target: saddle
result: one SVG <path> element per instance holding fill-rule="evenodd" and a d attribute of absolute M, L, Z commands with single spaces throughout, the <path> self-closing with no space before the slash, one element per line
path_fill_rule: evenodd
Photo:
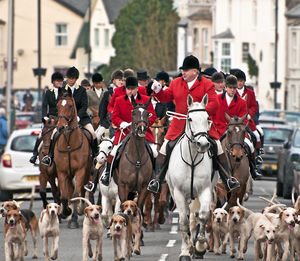
<path fill-rule="evenodd" d="M 88 141 L 91 146 L 94 144 L 92 144 L 93 140 L 93 136 L 92 136 L 91 132 L 84 128 L 82 127 L 84 126 L 81 126 L 79 127 L 88 140 Z"/>

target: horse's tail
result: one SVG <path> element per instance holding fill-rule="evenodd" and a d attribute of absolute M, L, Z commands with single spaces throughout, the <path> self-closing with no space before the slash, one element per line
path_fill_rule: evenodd
<path fill-rule="evenodd" d="M 240 208 L 246 212 L 251 215 L 251 214 L 255 213 L 249 209 L 246 208 L 240 204 L 239 199 L 238 197 L 237 200 L 237 204 Z"/>
<path fill-rule="evenodd" d="M 92 206 L 92 204 L 88 199 L 81 197 L 75 197 L 77 198 L 72 198 L 70 201 L 82 200 L 86 202 L 89 206 Z"/>

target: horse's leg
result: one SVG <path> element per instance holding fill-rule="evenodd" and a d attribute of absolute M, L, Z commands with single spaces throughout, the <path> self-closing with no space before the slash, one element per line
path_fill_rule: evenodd
<path fill-rule="evenodd" d="M 41 171 L 39 176 L 40 188 L 40 195 L 42 200 L 43 206 L 44 210 L 45 209 L 48 203 L 46 193 L 47 181 L 47 177 L 45 172 Z"/>
<path fill-rule="evenodd" d="M 160 194 L 159 203 L 159 210 L 158 223 L 160 224 L 164 224 L 165 222 L 165 218 L 164 214 L 165 208 L 167 201 L 168 185 L 167 183 L 162 185 L 162 189 Z"/>
<path fill-rule="evenodd" d="M 52 175 L 48 175 L 48 180 L 51 186 L 51 191 L 53 196 L 54 202 L 60 205 L 59 192 L 58 188 L 55 181 L 55 177 Z"/>
<path fill-rule="evenodd" d="M 127 200 L 129 191 L 127 187 L 123 182 L 122 184 L 118 184 L 118 190 L 119 198 L 121 202 L 122 203 L 126 201 Z"/>
<path fill-rule="evenodd" d="M 210 206 L 212 199 L 212 192 L 210 186 L 207 186 L 203 191 L 198 198 L 200 203 L 199 218 L 200 228 L 199 233 L 195 247 L 195 254 L 200 255 L 198 256 L 203 256 L 206 251 L 207 247 L 208 247 L 207 240 L 205 237 L 206 224 L 208 220 L 210 213 Z"/>
<path fill-rule="evenodd" d="M 72 179 L 68 176 L 63 173 L 58 173 L 58 179 L 60 191 L 60 195 L 62 206 L 63 204 L 62 213 L 62 218 L 65 218 L 71 214 L 72 212 L 68 205 L 68 201 L 72 196 L 74 190 L 73 188 Z"/>
<path fill-rule="evenodd" d="M 173 198 L 176 204 L 177 208 L 179 212 L 179 223 L 182 236 L 182 240 L 180 257 L 179 261 L 189 261 L 191 260 L 190 255 L 190 250 L 191 244 L 189 234 L 189 222 L 188 218 L 189 210 L 188 205 L 184 196 L 181 191 L 176 188 L 174 188 L 173 194 L 174 198 Z"/>
<path fill-rule="evenodd" d="M 151 215 L 152 205 L 152 203 L 151 194 L 149 193 L 145 200 L 144 209 L 144 222 L 146 226 L 146 231 L 150 231 L 151 229 L 149 228 L 153 226 Z M 154 231 L 154 230 L 155 229 L 151 230 Z"/>

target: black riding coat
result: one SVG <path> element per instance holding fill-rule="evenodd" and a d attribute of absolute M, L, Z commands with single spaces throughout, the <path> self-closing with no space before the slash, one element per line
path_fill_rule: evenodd
<path fill-rule="evenodd" d="M 87 113 L 88 103 L 88 97 L 85 88 L 77 84 L 74 90 L 73 97 L 76 105 L 77 113 L 77 114 L 80 119 L 79 124 L 83 126 L 84 126 L 89 123 L 91 123 L 91 120 Z M 68 85 L 67 84 L 65 88 L 66 90 L 68 89 Z"/>
<path fill-rule="evenodd" d="M 42 106 L 42 117 L 53 115 L 51 116 L 57 116 L 57 105 L 58 97 L 56 100 L 55 95 L 55 93 L 53 89 L 49 90 L 47 90 L 43 97 Z"/>

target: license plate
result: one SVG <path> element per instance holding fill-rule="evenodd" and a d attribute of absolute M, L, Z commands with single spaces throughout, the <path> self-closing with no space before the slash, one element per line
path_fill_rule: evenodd
<path fill-rule="evenodd" d="M 277 164 L 263 164 L 262 169 L 268 169 L 277 170 Z"/>
<path fill-rule="evenodd" d="M 33 176 L 27 176 L 25 177 L 27 182 L 38 182 L 39 180 L 39 176 L 37 175 Z"/>

